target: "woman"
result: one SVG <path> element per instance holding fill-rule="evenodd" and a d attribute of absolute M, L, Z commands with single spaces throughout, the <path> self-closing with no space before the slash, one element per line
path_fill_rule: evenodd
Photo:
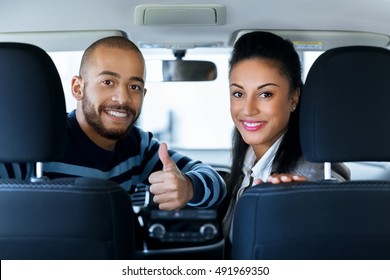
<path fill-rule="evenodd" d="M 235 43 L 229 65 L 230 106 L 231 116 L 235 126 L 233 137 L 231 174 L 228 179 L 228 191 L 232 199 L 224 221 L 224 231 L 227 241 L 232 241 L 231 224 L 236 202 L 246 188 L 266 181 L 274 183 L 324 179 L 323 164 L 308 162 L 303 157 L 299 137 L 299 118 L 300 106 L 299 102 L 302 92 L 301 66 L 299 57 L 291 42 L 271 33 L 256 31 L 244 35 Z M 335 164 L 331 175 L 338 180 L 349 180 L 349 170 L 344 164 Z"/>

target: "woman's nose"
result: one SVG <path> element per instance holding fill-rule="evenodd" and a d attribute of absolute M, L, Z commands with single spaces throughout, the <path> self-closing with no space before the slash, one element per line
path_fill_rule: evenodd
<path fill-rule="evenodd" d="M 243 110 L 247 115 L 252 115 L 256 114 L 261 110 L 258 108 L 258 104 L 254 101 L 250 99 L 249 99 L 247 100 L 246 101 Z"/>

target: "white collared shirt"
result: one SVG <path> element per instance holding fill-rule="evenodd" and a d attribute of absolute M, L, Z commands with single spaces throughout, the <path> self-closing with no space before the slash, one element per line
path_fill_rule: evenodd
<path fill-rule="evenodd" d="M 278 138 L 274 143 L 261 158 L 256 164 L 256 156 L 252 146 L 249 146 L 246 152 L 246 155 L 243 164 L 242 171 L 244 174 L 244 178 L 240 188 L 237 193 L 237 200 L 241 195 L 245 188 L 249 186 L 251 180 L 253 186 L 255 179 L 259 179 L 264 182 L 266 182 L 272 171 L 272 164 L 274 160 L 275 155 L 278 149 L 283 138 L 284 134 Z"/>

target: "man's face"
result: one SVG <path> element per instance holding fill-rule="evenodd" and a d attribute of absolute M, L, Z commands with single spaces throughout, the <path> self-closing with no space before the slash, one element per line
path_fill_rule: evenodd
<path fill-rule="evenodd" d="M 82 79 L 80 88 L 82 93 L 81 100 L 81 108 L 85 121 L 84 125 L 88 125 L 89 136 L 93 139 L 94 135 L 112 140 L 117 140 L 126 135 L 139 117 L 142 107 L 143 99 L 146 91 L 144 87 L 144 73 L 145 65 L 142 57 L 138 52 L 114 48 L 101 47 L 96 49 Z"/>
<path fill-rule="evenodd" d="M 101 104 L 96 111 L 93 104 L 89 98 L 85 88 L 84 89 L 85 93 L 82 100 L 82 108 L 84 116 L 86 121 L 100 136 L 113 140 L 119 140 L 127 134 L 138 118 L 140 111 L 138 112 L 133 108 L 126 105 L 122 106 L 114 104 Z M 100 115 L 105 114 L 110 114 L 115 120 L 115 114 L 119 115 L 121 111 L 122 115 L 126 114 L 126 117 L 131 123 L 118 121 L 119 124 L 123 123 L 123 125 L 114 125 L 116 126 L 109 125 L 105 126 Z"/>

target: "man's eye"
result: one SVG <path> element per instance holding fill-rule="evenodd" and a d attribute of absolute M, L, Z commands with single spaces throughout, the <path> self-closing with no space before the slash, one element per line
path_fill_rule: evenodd
<path fill-rule="evenodd" d="M 143 91 L 143 88 L 141 86 L 137 85 L 131 85 L 128 87 L 132 90 L 139 91 Z"/>
<path fill-rule="evenodd" d="M 101 82 L 105 85 L 112 85 L 113 84 L 112 81 L 108 80 L 104 80 Z"/>

